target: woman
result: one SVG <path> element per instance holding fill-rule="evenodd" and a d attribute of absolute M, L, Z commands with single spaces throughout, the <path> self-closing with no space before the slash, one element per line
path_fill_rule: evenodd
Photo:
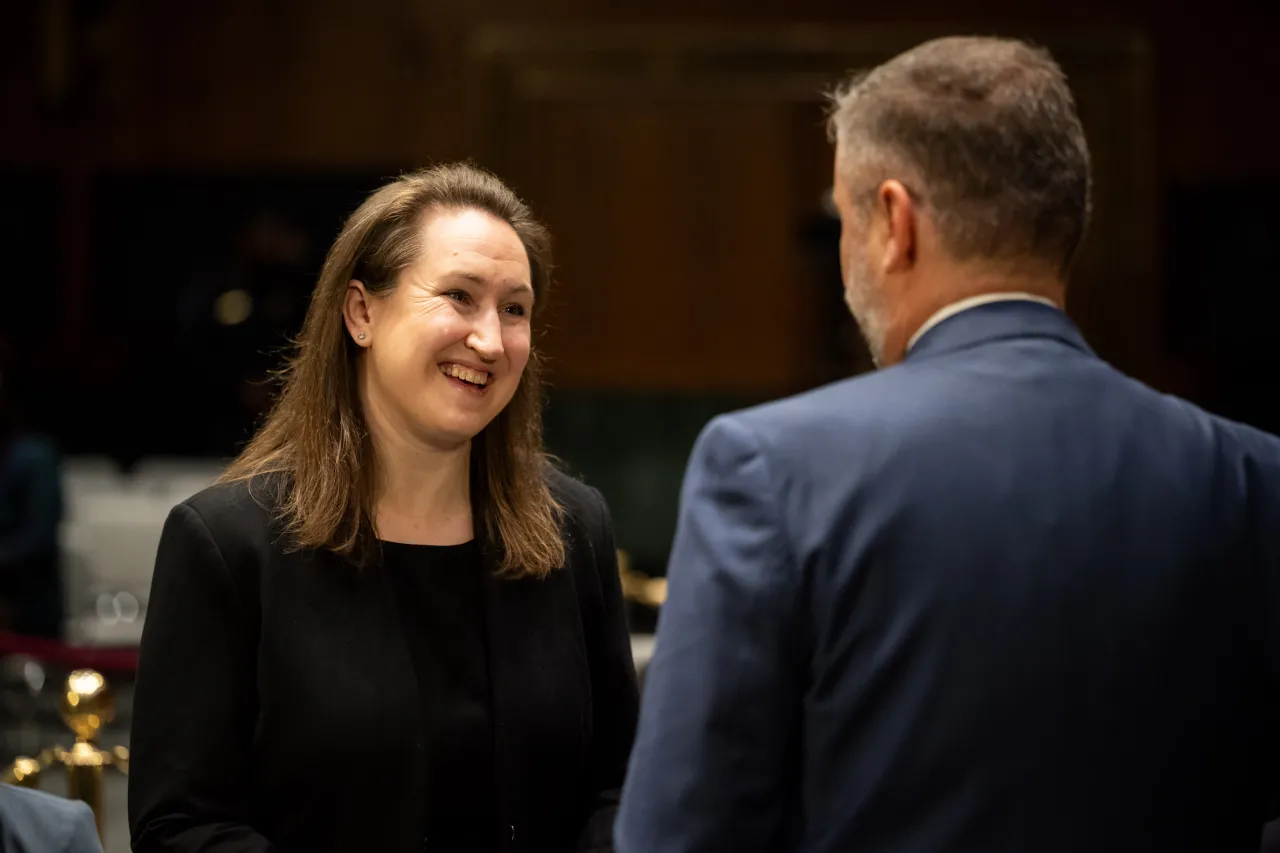
<path fill-rule="evenodd" d="M 455 164 L 413 174 L 379 189 L 349 219 L 327 257 L 277 406 L 219 484 L 173 509 L 161 539 L 143 638 L 134 707 L 129 808 L 134 851 L 212 851 L 609 850 L 612 819 L 634 731 L 637 693 L 622 605 L 610 517 L 599 493 L 552 470 L 541 446 L 537 354 L 531 343 L 531 320 L 548 291 L 548 235 L 496 177 Z"/>

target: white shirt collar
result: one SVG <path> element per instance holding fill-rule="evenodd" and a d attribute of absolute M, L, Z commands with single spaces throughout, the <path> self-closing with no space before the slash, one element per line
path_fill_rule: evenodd
<path fill-rule="evenodd" d="M 978 306 L 1005 301 L 1027 301 L 1040 303 L 1060 310 L 1061 306 L 1049 299 L 1035 294 L 1020 292 L 1003 292 L 1001 293 L 989 293 L 963 299 L 946 306 L 929 317 L 912 336 L 906 347 L 908 353 L 924 334 L 943 321 L 962 312 Z"/>

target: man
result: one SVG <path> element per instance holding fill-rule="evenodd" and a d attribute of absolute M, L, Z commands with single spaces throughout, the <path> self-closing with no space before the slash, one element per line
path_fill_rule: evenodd
<path fill-rule="evenodd" d="M 35 790 L 0 784 L 0 853 L 102 853 L 93 814 L 88 805 Z"/>
<path fill-rule="evenodd" d="M 1067 274 L 1084 234 L 1089 210 L 1089 154 L 1065 76 L 1046 53 L 1015 41 L 954 37 L 921 45 L 851 82 L 834 101 L 835 197 L 842 218 L 841 257 L 848 303 L 882 371 L 714 421 L 700 437 L 689 464 L 663 611 L 616 835 L 620 853 L 695 851 L 1162 851 L 1258 851 L 1261 823 L 1275 812 L 1277 691 L 1280 686 L 1280 441 L 1144 387 L 1097 359 L 1063 311 Z"/>

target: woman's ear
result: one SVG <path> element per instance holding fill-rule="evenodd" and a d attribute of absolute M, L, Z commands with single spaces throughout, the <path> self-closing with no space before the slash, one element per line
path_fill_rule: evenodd
<path fill-rule="evenodd" d="M 354 342 L 361 347 L 367 347 L 372 343 L 373 307 L 373 298 L 368 292 L 363 282 L 353 279 L 348 284 L 343 307 L 345 325 Z"/>

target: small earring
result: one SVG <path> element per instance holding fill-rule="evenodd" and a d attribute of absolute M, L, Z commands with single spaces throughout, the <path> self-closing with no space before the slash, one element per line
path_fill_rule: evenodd
<path fill-rule="evenodd" d="M 366 337 L 366 333 L 361 331 L 358 335 L 358 339 L 363 341 Z"/>

